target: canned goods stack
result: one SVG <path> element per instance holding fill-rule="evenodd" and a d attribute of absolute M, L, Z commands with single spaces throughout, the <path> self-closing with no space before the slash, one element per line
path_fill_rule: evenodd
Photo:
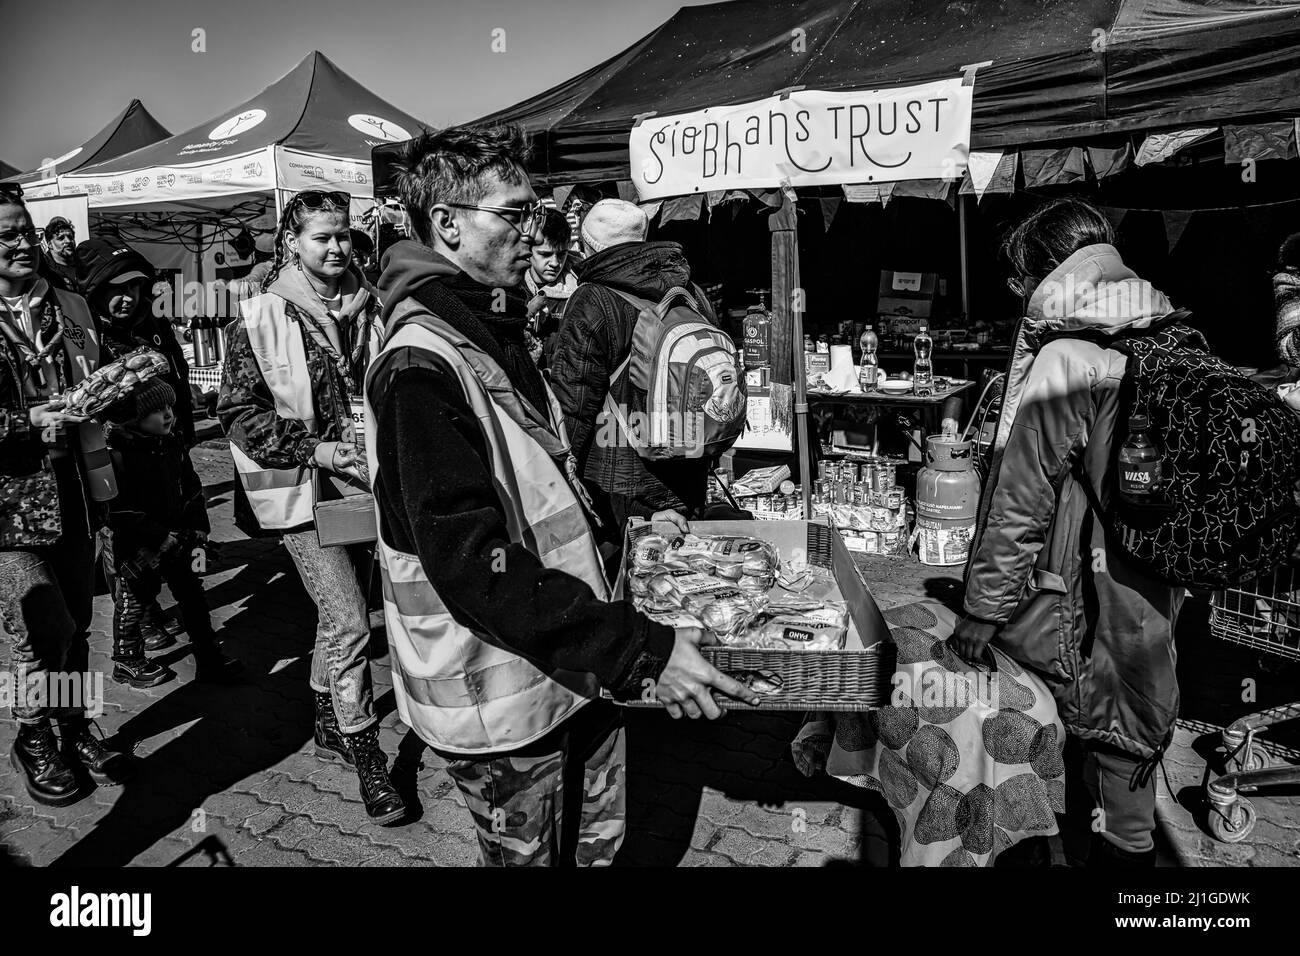
<path fill-rule="evenodd" d="M 865 553 L 884 554 L 906 554 L 907 532 L 907 508 L 903 491 L 897 484 L 897 470 L 900 460 L 884 458 L 819 462 L 819 478 L 814 484 L 812 497 L 813 519 L 824 519 L 839 530 L 849 550 Z"/>

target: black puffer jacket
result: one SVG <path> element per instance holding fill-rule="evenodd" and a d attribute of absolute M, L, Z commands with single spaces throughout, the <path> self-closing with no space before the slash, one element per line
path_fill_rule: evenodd
<path fill-rule="evenodd" d="M 655 241 L 619 244 L 590 256 L 576 268 L 580 284 L 570 298 L 550 368 L 551 385 L 564 412 L 566 428 L 583 477 L 607 494 L 631 498 L 629 513 L 647 517 L 660 508 L 675 508 L 694 518 L 705 503 L 708 461 L 701 459 L 647 463 L 627 444 L 606 448 L 594 442 L 598 420 L 609 386 L 609 376 L 628 357 L 638 310 L 612 290 L 616 289 L 655 302 L 676 285 L 693 290 L 704 315 L 711 321 L 716 321 L 707 297 L 691 281 L 690 267 L 679 243 Z M 614 396 L 619 401 L 628 405 L 628 396 Z"/>
<path fill-rule="evenodd" d="M 156 436 L 145 435 L 127 426 L 112 426 L 107 435 L 119 491 L 110 507 L 109 524 L 114 536 L 114 551 L 122 560 L 130 560 L 142 549 L 157 550 L 169 533 L 181 536 L 194 532 L 208 533 L 210 526 L 201 483 L 194 470 L 187 450 L 178 435 Z"/>

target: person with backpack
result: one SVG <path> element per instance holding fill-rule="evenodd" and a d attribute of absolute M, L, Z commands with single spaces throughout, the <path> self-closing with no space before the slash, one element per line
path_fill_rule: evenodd
<path fill-rule="evenodd" d="M 402 721 L 442 757 L 472 816 L 484 866 L 608 865 L 624 839 L 626 736 L 617 708 L 597 698 L 602 685 L 618 699 L 658 698 L 674 718 L 720 717 L 711 689 L 754 704 L 757 695 L 707 664 L 697 647 L 705 638 L 700 628 L 672 628 L 650 621 L 626 599 L 612 601 L 557 401 L 526 349 L 524 302 L 497 293 L 519 287 L 542 212 L 526 173 L 527 141 L 521 128 L 454 127 L 419 136 L 403 147 L 397 184 L 418 240 L 400 240 L 385 251 L 379 288 L 384 305 L 385 345 L 366 375 L 366 445 L 378 516 L 380 565 L 395 698 Z"/>
<path fill-rule="evenodd" d="M 618 199 L 601 199 L 590 208 L 579 230 L 585 258 L 576 268 L 579 284 L 571 296 L 551 363 L 551 382 L 563 412 L 580 468 L 607 525 L 607 539 L 618 546 L 629 516 L 649 518 L 662 511 L 672 510 L 690 519 L 699 518 L 706 505 L 708 476 L 713 449 L 655 452 L 638 443 L 628 418 L 635 413 L 651 425 L 676 409 L 671 395 L 656 402 L 644 386 L 664 336 L 653 334 L 654 312 L 669 292 L 682 289 L 672 304 L 690 310 L 699 324 L 716 327 L 716 318 L 704 292 L 692 282 L 690 266 L 679 243 L 647 240 L 648 217 L 637 205 Z M 719 403 L 732 441 L 744 424 L 743 370 L 725 359 L 726 336 L 701 330 L 672 355 L 659 354 L 662 368 L 677 362 L 683 369 L 698 357 L 697 367 L 709 370 L 714 397 L 727 396 Z M 634 340 L 639 328 L 645 342 L 634 356 Z"/>
<path fill-rule="evenodd" d="M 1089 500 L 1109 502 L 1117 495 L 1111 461 L 1129 431 L 1120 396 L 1128 358 L 1109 341 L 1155 325 L 1174 311 L 1167 297 L 1125 266 L 1115 246 L 1112 226 L 1100 211 L 1078 199 L 1060 199 L 1039 208 L 1011 233 L 1003 249 L 1016 274 L 1010 284 L 1027 302 L 1009 365 L 1006 390 L 967 568 L 963 617 L 949 643 L 967 661 L 979 661 L 989 641 L 1046 679 L 1067 730 L 1083 747 L 1084 782 L 1097 809 L 1089 866 L 1154 865 L 1154 764 L 1171 741 L 1179 703 L 1173 630 L 1185 589 L 1162 580 L 1120 552 Z"/>

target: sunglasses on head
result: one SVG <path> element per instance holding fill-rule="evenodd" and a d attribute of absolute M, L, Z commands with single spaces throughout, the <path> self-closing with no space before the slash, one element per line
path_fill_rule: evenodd
<path fill-rule="evenodd" d="M 350 207 L 351 195 L 342 191 L 304 190 L 296 193 L 292 200 L 305 208 L 314 210 L 329 207 L 341 208 L 346 210 Z"/>

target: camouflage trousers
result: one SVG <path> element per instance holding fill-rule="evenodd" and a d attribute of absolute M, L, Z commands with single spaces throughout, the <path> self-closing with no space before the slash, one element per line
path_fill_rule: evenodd
<path fill-rule="evenodd" d="M 613 706 L 594 700 L 537 743 L 508 753 L 448 760 L 447 771 L 460 789 L 474 822 L 480 846 L 480 865 L 491 867 L 549 866 L 609 866 L 624 838 L 626 801 L 625 783 L 626 733 Z"/>

